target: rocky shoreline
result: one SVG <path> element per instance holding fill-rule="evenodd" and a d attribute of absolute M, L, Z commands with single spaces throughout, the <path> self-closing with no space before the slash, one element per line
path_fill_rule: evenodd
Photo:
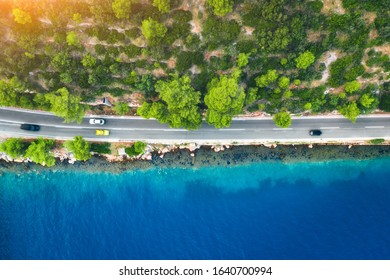
<path fill-rule="evenodd" d="M 390 145 L 356 145 L 358 146 L 320 144 L 306 145 L 274 145 L 268 146 L 261 145 L 245 146 L 231 146 L 227 145 L 211 146 L 193 146 L 189 147 L 184 145 L 180 146 L 168 146 L 153 150 L 154 146 L 150 146 L 147 153 L 136 158 L 130 158 L 122 157 L 120 161 L 117 160 L 109 161 L 103 156 L 96 155 L 90 160 L 85 162 L 75 161 L 68 162 L 68 160 L 57 158 L 57 162 L 55 166 L 49 168 L 32 163 L 27 160 L 23 161 L 7 161 L 3 159 L 0 160 L 0 171 L 31 172 L 37 172 L 45 170 L 57 171 L 68 170 L 94 172 L 107 172 L 118 173 L 133 170 L 155 168 L 197 168 L 213 166 L 230 166 L 251 164 L 265 161 L 270 162 L 281 162 L 285 163 L 296 162 L 308 162 L 339 160 L 363 160 L 377 158 L 390 157 Z"/>

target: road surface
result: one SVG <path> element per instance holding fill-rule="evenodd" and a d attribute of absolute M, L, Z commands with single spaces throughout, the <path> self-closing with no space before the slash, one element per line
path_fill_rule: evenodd
<path fill-rule="evenodd" d="M 141 140 L 152 143 L 167 143 L 196 142 L 201 144 L 210 143 L 228 143 L 236 142 L 245 143 L 278 142 L 321 142 L 367 140 L 378 138 L 390 139 L 390 115 L 375 115 L 360 117 L 353 123 L 343 117 L 336 116 L 326 117 L 305 117 L 293 118 L 292 124 L 288 129 L 283 129 L 276 126 L 271 118 L 241 119 L 234 119 L 230 127 L 225 129 L 217 129 L 204 123 L 200 129 L 193 131 L 182 129 L 171 129 L 167 124 L 161 124 L 155 120 L 147 120 L 136 117 L 105 117 L 106 125 L 89 125 L 89 118 L 84 118 L 81 124 L 73 123 L 63 123 L 63 119 L 57 117 L 50 113 L 24 110 L 18 110 L 1 107 L 0 112 L 0 136 L 7 137 L 41 137 L 60 139 L 70 139 L 79 134 L 89 141 L 112 141 L 110 142 Z M 39 132 L 24 131 L 19 128 L 22 123 L 40 124 L 41 128 Z M 95 136 L 95 129 L 107 129 L 111 132 L 109 136 Z M 323 132 L 321 136 L 314 137 L 309 135 L 309 129 L 319 129 Z"/>

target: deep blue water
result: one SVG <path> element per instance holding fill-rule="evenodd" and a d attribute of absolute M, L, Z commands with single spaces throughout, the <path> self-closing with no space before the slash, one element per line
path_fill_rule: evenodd
<path fill-rule="evenodd" d="M 195 169 L 155 169 L 144 171 L 130 171 L 122 174 L 74 172 L 66 171 L 17 174 L 4 172 L 0 179 L 0 259 L 390 259 L 390 158 L 366 161 L 337 161 L 318 163 L 265 163 L 225 168 L 219 167 Z"/>

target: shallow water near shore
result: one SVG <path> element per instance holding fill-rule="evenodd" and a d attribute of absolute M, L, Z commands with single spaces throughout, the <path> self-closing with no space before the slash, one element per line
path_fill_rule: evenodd
<path fill-rule="evenodd" d="M 155 167 L 144 170 L 137 169 L 120 173 L 67 170 L 43 170 L 23 173 L 4 170 L 0 180 L 0 259 L 390 259 L 390 184 L 388 180 L 390 172 L 390 158 L 364 160 L 337 160 L 317 162 L 301 162 L 289 163 L 275 162 L 249 163 L 244 165 L 189 168 L 163 168 Z"/>

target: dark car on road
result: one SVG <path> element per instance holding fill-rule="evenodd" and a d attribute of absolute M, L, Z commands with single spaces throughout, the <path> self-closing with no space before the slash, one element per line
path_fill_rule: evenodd
<path fill-rule="evenodd" d="M 320 130 L 310 130 L 309 133 L 311 136 L 320 136 L 322 133 L 322 131 Z"/>
<path fill-rule="evenodd" d="M 21 124 L 20 128 L 24 130 L 33 131 L 38 131 L 40 130 L 40 126 L 39 125 L 31 124 Z"/>

